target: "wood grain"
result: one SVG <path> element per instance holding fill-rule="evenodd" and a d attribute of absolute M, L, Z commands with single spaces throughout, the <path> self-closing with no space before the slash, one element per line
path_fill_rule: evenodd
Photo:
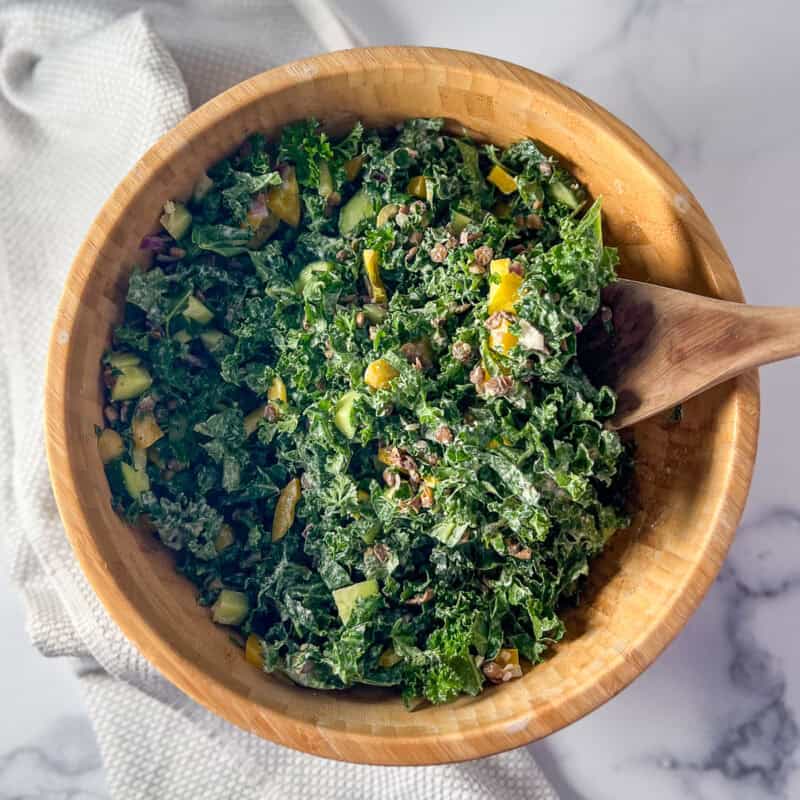
<path fill-rule="evenodd" d="M 363 690 L 332 694 L 302 689 L 256 671 L 195 601 L 192 586 L 174 572 L 170 555 L 149 536 L 125 526 L 113 512 L 95 441 L 94 426 L 101 423 L 100 357 L 120 316 L 125 286 L 142 236 L 156 229 L 160 207 L 169 198 L 186 196 L 197 176 L 257 129 L 273 135 L 284 123 L 313 115 L 338 131 L 358 118 L 373 127 L 415 116 L 442 116 L 482 138 L 504 146 L 523 136 L 536 137 L 565 159 L 594 196 L 604 195 L 608 240 L 619 247 L 626 276 L 741 302 L 740 286 L 716 233 L 685 185 L 639 137 L 600 107 L 558 83 L 511 64 L 463 52 L 421 48 L 376 48 L 328 54 L 271 70 L 234 87 L 194 112 L 150 149 L 110 197 L 88 233 L 69 274 L 53 328 L 46 386 L 46 439 L 52 482 L 66 530 L 91 585 L 126 635 L 164 676 L 201 703 L 239 726 L 271 740 L 321 756 L 379 764 L 429 764 L 475 758 L 518 746 L 549 734 L 594 709 L 630 683 L 681 629 L 719 570 L 745 502 L 755 454 L 759 409 L 757 375 L 749 372 L 688 402 L 680 426 L 659 418 L 635 427 L 638 450 L 636 508 L 632 528 L 619 534 L 594 568 L 586 604 L 568 616 L 568 636 L 549 660 L 519 680 L 453 704 L 407 713 L 393 693 Z"/>
<path fill-rule="evenodd" d="M 579 335 L 578 357 L 584 369 L 596 385 L 609 385 L 618 395 L 616 412 L 610 423 L 613 428 L 625 427 L 670 409 L 705 390 L 753 368 L 800 355 L 800 308 L 760 307 L 705 297 L 676 289 L 621 278 L 603 291 L 604 311 L 611 311 L 614 330 L 607 329 L 600 312 Z"/>

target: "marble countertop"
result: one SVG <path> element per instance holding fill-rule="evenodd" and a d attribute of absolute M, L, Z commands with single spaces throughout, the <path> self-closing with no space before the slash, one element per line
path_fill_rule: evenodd
<path fill-rule="evenodd" d="M 800 304 L 800 227 L 797 223 L 800 156 L 795 146 L 800 136 L 800 49 L 797 45 L 800 7 L 788 0 L 764 2 L 621 0 L 603 3 L 518 0 L 486 8 L 462 2 L 338 0 L 337 5 L 367 43 L 427 44 L 473 50 L 499 56 L 556 77 L 606 106 L 648 140 L 688 183 L 714 222 L 735 264 L 750 303 Z M 760 800 L 800 797 L 798 759 L 800 700 L 800 641 L 793 633 L 800 614 L 800 501 L 796 500 L 800 435 L 793 391 L 800 383 L 800 362 L 788 362 L 762 370 L 762 426 L 758 462 L 743 523 L 722 574 L 684 631 L 649 670 L 617 697 L 586 718 L 532 748 L 563 800 L 607 800 L 687 798 L 694 800 Z M 63 660 L 46 662 L 28 645 L 20 602 L 0 576 L 0 621 L 4 634 L 0 672 L 5 690 L 0 725 L 0 798 L 96 798 L 105 796 L 101 764 L 71 665 Z"/>

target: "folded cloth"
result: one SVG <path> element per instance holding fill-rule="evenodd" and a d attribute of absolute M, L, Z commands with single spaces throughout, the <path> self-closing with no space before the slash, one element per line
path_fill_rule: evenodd
<path fill-rule="evenodd" d="M 50 322 L 70 263 L 85 232 L 107 195 L 145 149 L 196 105 L 258 71 L 319 51 L 352 46 L 352 38 L 323 0 L 186 0 L 174 3 L 121 0 L 0 4 L 0 316 L 5 322 L 0 351 L 0 513 L 8 533 L 12 577 L 25 596 L 32 641 L 45 656 L 79 656 L 79 672 L 104 761 L 109 789 L 114 798 L 218 799 L 282 797 L 411 799 L 500 797 L 549 800 L 555 796 L 527 749 L 465 765 L 413 768 L 368 767 L 331 762 L 278 747 L 239 730 L 203 709 L 162 678 L 125 638 L 105 612 L 81 572 L 66 539 L 50 491 L 43 446 L 42 391 Z"/>

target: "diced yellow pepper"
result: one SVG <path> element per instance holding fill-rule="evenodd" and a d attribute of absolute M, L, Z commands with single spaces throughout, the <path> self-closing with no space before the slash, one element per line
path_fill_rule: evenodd
<path fill-rule="evenodd" d="M 498 449 L 500 446 L 500 442 L 497 438 L 492 438 L 487 444 L 488 449 Z"/>
<path fill-rule="evenodd" d="M 361 169 L 363 162 L 363 155 L 359 155 L 345 162 L 344 167 L 345 174 L 348 181 L 353 181 L 358 175 Z"/>
<path fill-rule="evenodd" d="M 499 326 L 490 331 L 489 340 L 489 344 L 492 350 L 501 354 L 507 354 L 518 344 L 518 337 L 509 330 L 511 323 L 507 320 L 502 320 Z"/>
<path fill-rule="evenodd" d="M 376 390 L 386 386 L 400 374 L 389 362 L 382 358 L 379 358 L 369 364 L 365 371 L 364 380 L 369 387 Z"/>
<path fill-rule="evenodd" d="M 262 404 L 245 416 L 244 421 L 244 428 L 247 436 L 249 436 L 256 431 L 259 422 L 263 417 L 266 404 Z"/>
<path fill-rule="evenodd" d="M 287 402 L 287 391 L 285 383 L 280 376 L 275 376 L 268 390 L 267 395 L 269 401 L 279 401 L 284 403 Z"/>
<path fill-rule="evenodd" d="M 515 666 L 519 666 L 519 656 L 517 648 L 504 648 L 499 651 L 495 659 L 496 662 L 502 666 L 512 665 Z"/>
<path fill-rule="evenodd" d="M 379 447 L 378 451 L 377 458 L 379 462 L 385 465 L 391 465 L 392 461 L 389 448 Z"/>
<path fill-rule="evenodd" d="M 427 199 L 427 185 L 425 176 L 420 175 L 411 178 L 408 182 L 406 190 L 411 195 L 423 200 Z"/>
<path fill-rule="evenodd" d="M 519 299 L 519 289 L 522 283 L 522 276 L 509 271 L 511 258 L 494 259 L 490 265 L 490 275 L 500 277 L 499 283 L 491 282 L 489 286 L 488 309 L 490 315 L 498 311 L 514 312 L 516 304 Z"/>
<path fill-rule="evenodd" d="M 498 188 L 503 194 L 510 194 L 517 190 L 517 186 L 515 178 L 504 169 L 498 165 L 494 165 L 487 176 L 487 180 Z"/>
<path fill-rule="evenodd" d="M 294 167 L 288 166 L 284 175 L 282 184 L 271 189 L 268 194 L 268 207 L 277 217 L 293 227 L 297 227 L 300 220 L 300 201 L 299 188 Z"/>
<path fill-rule="evenodd" d="M 246 243 L 247 248 L 253 250 L 261 248 L 266 242 L 275 232 L 278 228 L 280 224 L 280 219 L 276 213 L 272 213 L 267 217 L 258 221 L 254 216 L 249 214 L 245 223 L 241 227 L 247 227 L 254 233 Z"/>
<path fill-rule="evenodd" d="M 388 299 L 387 293 L 380 274 L 379 261 L 379 252 L 370 248 L 363 251 L 363 261 L 365 269 L 369 282 L 371 290 L 371 296 L 375 303 L 386 303 Z"/>
<path fill-rule="evenodd" d="M 110 428 L 107 428 L 103 430 L 98 439 L 98 449 L 102 462 L 106 464 L 121 457 L 124 452 L 124 444 L 122 438 L 117 432 Z"/>
<path fill-rule="evenodd" d="M 370 494 L 368 491 L 359 489 L 357 492 L 357 500 L 361 503 L 365 503 L 369 502 L 370 498 Z"/>
<path fill-rule="evenodd" d="M 289 530 L 294 522 L 296 506 L 301 496 L 301 486 L 299 478 L 293 478 L 281 491 L 275 509 L 272 527 L 272 541 L 276 542 L 281 540 Z"/>
<path fill-rule="evenodd" d="M 246 642 L 245 655 L 246 661 L 260 669 L 263 669 L 263 657 L 262 640 L 255 634 L 250 634 Z"/>
<path fill-rule="evenodd" d="M 234 535 L 233 530 L 229 524 L 223 524 L 220 529 L 220 531 L 214 542 L 215 550 L 219 553 L 221 552 L 234 543 Z"/>
<path fill-rule="evenodd" d="M 135 446 L 143 449 L 147 449 L 153 444 L 164 436 L 164 433 L 156 421 L 154 414 L 151 412 L 140 414 L 135 414 L 132 423 L 132 435 Z"/>

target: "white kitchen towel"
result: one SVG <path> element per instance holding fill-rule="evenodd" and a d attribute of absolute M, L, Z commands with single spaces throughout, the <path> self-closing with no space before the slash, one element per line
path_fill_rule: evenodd
<path fill-rule="evenodd" d="M 107 615 L 81 573 L 63 532 L 50 490 L 43 448 L 42 390 L 49 329 L 68 267 L 88 226 L 108 194 L 148 146 L 198 104 L 256 72 L 312 53 L 353 45 L 351 36 L 323 0 L 186 0 L 170 3 L 127 0 L 74 0 L 70 2 L 0 3 L 0 319 L 4 320 L 0 348 L 0 518 L 4 523 L 13 578 L 26 598 L 30 636 L 44 655 L 78 657 L 82 682 L 103 758 L 110 792 L 117 799 L 209 800 L 271 798 L 418 800 L 488 798 L 552 800 L 556 797 L 527 749 L 465 765 L 412 768 L 367 767 L 335 763 L 277 747 L 237 729 L 206 711 L 165 681 L 127 641 Z"/>

